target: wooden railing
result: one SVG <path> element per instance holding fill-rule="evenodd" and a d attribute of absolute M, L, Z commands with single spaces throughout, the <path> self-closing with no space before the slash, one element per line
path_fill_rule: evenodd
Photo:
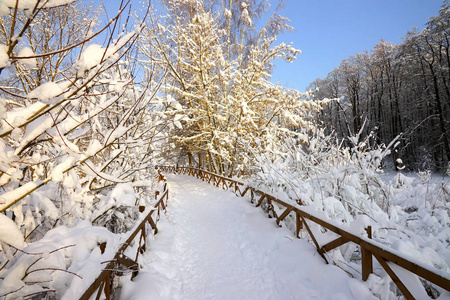
<path fill-rule="evenodd" d="M 142 254 L 146 249 L 147 225 L 148 223 L 153 230 L 155 235 L 158 231 L 157 224 L 161 210 L 166 210 L 168 195 L 168 190 L 166 180 L 160 172 L 158 180 L 164 182 L 162 193 L 159 197 L 160 191 L 155 191 L 155 197 L 157 201 L 145 218 L 141 222 L 117 251 L 113 259 L 108 263 L 100 274 L 79 299 L 84 300 L 88 300 L 97 291 L 96 299 L 100 299 L 102 292 L 107 300 L 111 299 L 112 291 L 112 281 L 113 277 L 117 271 L 119 265 L 121 265 L 128 269 L 132 270 L 131 280 L 138 274 L 138 266 L 137 262 L 139 254 Z M 138 246 L 134 260 L 128 257 L 124 253 L 126 250 L 139 234 Z M 105 243 L 100 245 L 101 251 L 103 253 L 107 245 Z M 140 205 L 139 210 L 141 213 L 145 212 L 145 207 L 141 206 Z"/>
<path fill-rule="evenodd" d="M 406 259 L 405 255 L 378 242 L 371 240 L 371 230 L 370 225 L 366 230 L 368 234 L 367 237 L 356 235 L 340 227 L 312 212 L 308 212 L 299 205 L 291 205 L 268 194 L 235 180 L 211 172 L 196 168 L 181 166 L 159 166 L 161 171 L 169 173 L 174 173 L 191 175 L 216 186 L 226 189 L 233 189 L 236 195 L 242 197 L 249 193 L 252 203 L 256 203 L 256 207 L 262 206 L 269 216 L 275 218 L 278 225 L 289 215 L 295 220 L 296 226 L 296 235 L 298 239 L 301 230 L 305 228 L 318 251 L 327 264 L 328 262 L 325 253 L 349 242 L 352 242 L 360 246 L 361 251 L 362 279 L 365 281 L 373 271 L 373 256 L 379 262 L 381 266 L 392 279 L 404 296 L 408 299 L 417 299 L 422 296 L 414 295 L 412 290 L 416 290 L 417 286 L 409 286 L 408 280 L 401 280 L 402 272 L 396 273 L 393 269 L 400 267 L 450 292 L 450 274 L 440 270 L 434 269 L 427 265 L 413 259 Z M 322 245 L 318 241 L 307 222 L 315 223 L 338 235 L 335 239 Z"/>

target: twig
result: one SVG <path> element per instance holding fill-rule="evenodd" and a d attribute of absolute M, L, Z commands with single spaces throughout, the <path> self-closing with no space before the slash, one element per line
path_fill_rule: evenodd
<path fill-rule="evenodd" d="M 23 296 L 24 298 L 25 299 L 30 299 L 34 298 L 31 296 L 37 295 L 42 293 L 55 292 L 57 291 L 55 290 L 46 290 L 42 291 L 33 293 Z"/>
<path fill-rule="evenodd" d="M 42 268 L 40 269 L 36 269 L 31 271 L 27 274 L 26 275 L 26 276 L 34 272 L 47 270 L 60 271 L 68 273 L 78 277 L 81 279 L 84 279 L 81 276 L 73 272 L 67 270 L 55 268 Z"/>
<path fill-rule="evenodd" d="M 18 288 L 18 289 L 7 293 L 2 295 L 0 295 L 0 298 L 2 298 L 6 296 L 19 291 L 24 288 L 24 284 L 22 287 Z"/>

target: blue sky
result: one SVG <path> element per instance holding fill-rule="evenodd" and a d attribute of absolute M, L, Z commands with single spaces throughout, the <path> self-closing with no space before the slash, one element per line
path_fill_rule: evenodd
<path fill-rule="evenodd" d="M 303 91 L 307 85 L 317 78 L 322 78 L 339 65 L 342 60 L 352 55 L 366 50 L 370 51 L 381 39 L 397 44 L 402 42 L 401 38 L 415 25 L 422 30 L 429 17 L 437 15 L 443 0 L 287 0 L 285 7 L 280 14 L 289 18 L 296 31 L 283 34 L 279 39 L 280 42 L 293 42 L 294 47 L 303 51 L 294 63 L 290 64 L 279 61 L 273 73 L 272 81 Z"/>
<path fill-rule="evenodd" d="M 370 51 L 381 39 L 397 44 L 402 42 L 401 38 L 414 26 L 422 29 L 430 16 L 437 15 L 443 0 L 286 0 L 284 9 L 280 11 L 281 15 L 288 17 L 291 21 L 291 25 L 295 28 L 294 32 L 285 33 L 279 37 L 279 42 L 293 43 L 293 46 L 303 52 L 294 63 L 289 64 L 282 61 L 277 61 L 273 74 L 272 81 L 303 91 L 315 78 L 322 78 L 339 65 L 342 60 L 352 55 L 366 50 Z M 120 0 L 105 0 L 104 2 L 111 15 L 119 8 Z M 131 0 L 134 9 L 140 9 L 139 0 Z M 94 0 L 94 3 L 100 3 L 100 0 Z M 275 4 L 277 0 L 270 0 Z"/>

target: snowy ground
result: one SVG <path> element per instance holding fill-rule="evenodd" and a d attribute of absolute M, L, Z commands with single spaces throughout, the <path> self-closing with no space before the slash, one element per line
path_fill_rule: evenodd
<path fill-rule="evenodd" d="M 313 246 L 306 241 L 295 239 L 290 231 L 285 228 L 278 228 L 273 220 L 268 219 L 261 210 L 255 208 L 245 199 L 235 197 L 232 193 L 217 188 L 194 178 L 182 175 L 168 175 L 170 197 L 167 215 L 163 216 L 158 224 L 160 230 L 157 236 L 141 259 L 142 269 L 133 282 L 124 280 L 121 299 L 302 299 L 375 299 L 363 282 L 351 278 L 339 268 L 331 265 L 326 265 Z"/>

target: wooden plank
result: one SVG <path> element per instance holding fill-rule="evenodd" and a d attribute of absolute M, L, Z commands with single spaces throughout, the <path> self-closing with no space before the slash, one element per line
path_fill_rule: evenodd
<path fill-rule="evenodd" d="M 284 220 L 289 214 L 289 213 L 293 211 L 293 207 L 292 206 L 288 206 L 290 207 L 287 207 L 283 213 L 277 218 L 276 222 L 280 227 L 280 222 Z"/>
<path fill-rule="evenodd" d="M 80 300 L 89 300 L 91 296 L 92 295 L 93 295 L 95 291 L 99 289 L 99 291 L 100 295 L 103 288 L 104 282 L 104 281 L 106 277 L 106 271 L 103 271 L 86 290 L 84 294 L 80 297 Z M 114 267 L 114 262 L 109 262 L 105 268 L 106 270 L 111 269 Z"/>
<path fill-rule="evenodd" d="M 158 230 L 158 229 L 155 222 L 153 220 L 151 216 L 150 215 L 147 219 L 152 228 L 153 229 L 155 230 L 155 234 L 157 234 Z M 145 228 L 145 226 L 142 227 Z"/>
<path fill-rule="evenodd" d="M 164 202 L 164 198 L 162 196 L 161 199 L 159 201 L 157 207 L 158 205 L 158 209 L 161 204 L 162 209 L 165 211 L 166 211 L 166 207 Z"/>
<path fill-rule="evenodd" d="M 157 223 L 160 219 L 160 207 L 159 205 L 157 211 L 156 221 Z"/>
<path fill-rule="evenodd" d="M 103 288 L 105 284 L 105 281 L 102 281 L 100 285 L 96 296 L 96 300 L 99 300 L 101 296 L 103 290 L 104 290 Z M 105 276 L 106 278 L 106 275 Z"/>
<path fill-rule="evenodd" d="M 137 263 L 130 258 L 124 255 L 121 255 L 121 256 L 117 258 L 117 262 L 122 265 L 126 267 L 127 268 L 131 268 L 133 269 L 138 267 Z"/>
<path fill-rule="evenodd" d="M 299 238 L 300 238 L 299 234 L 300 232 L 303 228 L 303 227 L 300 214 L 299 215 L 298 211 L 294 211 L 296 212 L 296 237 Z"/>
<path fill-rule="evenodd" d="M 365 281 L 368 279 L 369 275 L 373 273 L 373 268 L 372 253 L 367 249 L 362 246 L 361 247 L 361 254 L 362 274 L 362 280 Z M 365 229 L 368 235 L 368 238 L 371 239 L 372 237 L 372 233 L 371 226 L 367 226 L 369 227 Z"/>
<path fill-rule="evenodd" d="M 235 187 L 236 186 L 236 182 L 235 181 L 231 181 L 229 185 L 229 188 L 233 188 L 233 185 Z"/>
<path fill-rule="evenodd" d="M 328 265 L 329 263 L 324 254 L 324 253 L 321 248 L 315 237 L 312 232 L 309 226 L 303 217 L 302 216 L 302 221 L 309 234 L 313 241 L 317 249 L 317 250 L 322 257 L 325 261 Z"/>
<path fill-rule="evenodd" d="M 341 236 L 328 243 L 321 247 L 322 251 L 327 252 L 331 250 L 349 242 L 350 241 Z"/>
<path fill-rule="evenodd" d="M 142 237 L 142 233 L 141 231 L 141 235 L 138 242 L 138 246 L 135 257 L 135 261 L 139 260 L 138 259 L 139 254 L 143 254 L 145 251 L 145 241 L 144 243 L 144 247 L 141 246 Z M 145 229 L 145 225 L 143 228 Z"/>
<path fill-rule="evenodd" d="M 122 265 L 129 269 L 134 270 L 132 271 L 131 280 L 136 276 L 138 275 L 139 270 L 137 262 L 134 261 L 128 257 L 124 255 L 121 256 L 117 258 L 117 262 Z"/>
<path fill-rule="evenodd" d="M 103 243 L 98 244 L 99 248 L 100 248 L 101 254 L 105 254 L 104 253 L 106 249 L 107 243 L 105 242 L 101 242 Z"/>
<path fill-rule="evenodd" d="M 250 189 L 251 193 L 252 194 L 252 188 L 248 186 L 247 186 L 244 191 L 245 192 L 241 192 L 239 188 L 238 188 L 241 198 L 242 196 L 243 198 Z M 251 195 L 251 199 L 253 202 L 253 196 Z"/>
<path fill-rule="evenodd" d="M 139 240 L 140 249 L 139 249 L 142 255 L 146 250 L 146 233 L 145 226 L 142 226 L 140 239 Z M 141 241 L 143 241 L 143 245 L 141 247 Z M 157 229 L 156 231 L 155 229 L 155 235 L 156 233 Z M 136 256 L 136 260 L 137 262 L 137 258 Z"/>
<path fill-rule="evenodd" d="M 272 203 L 272 199 L 273 197 L 269 195 L 267 195 L 267 203 L 268 201 L 267 213 L 270 219 L 271 218 L 273 217 L 277 219 L 278 217 L 276 212 Z M 273 216 L 270 215 L 270 213 L 271 211 Z"/>
<path fill-rule="evenodd" d="M 263 193 L 258 201 L 256 205 L 256 207 L 259 207 L 262 203 L 262 202 L 266 196 L 264 193 Z"/>
<path fill-rule="evenodd" d="M 407 300 L 412 300 L 416 299 L 413 296 L 395 273 L 389 266 L 385 260 L 385 259 L 379 256 L 374 254 L 375 257 L 397 286 L 400 290 Z"/>
<path fill-rule="evenodd" d="M 106 300 L 110 300 L 111 292 L 111 271 L 108 271 L 107 274 L 105 281 L 105 285 L 104 289 Z"/>
<path fill-rule="evenodd" d="M 243 197 L 243 195 L 239 186 L 236 184 L 235 187 L 235 194 L 238 196 Z M 246 188 L 244 191 L 246 192 Z M 247 188 L 248 190 L 248 187 Z"/>

